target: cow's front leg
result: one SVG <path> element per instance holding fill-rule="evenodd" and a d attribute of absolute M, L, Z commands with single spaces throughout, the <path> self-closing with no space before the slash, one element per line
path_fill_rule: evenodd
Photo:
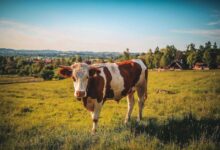
<path fill-rule="evenodd" d="M 95 100 L 94 111 L 91 112 L 91 114 L 93 122 L 92 133 L 95 133 L 97 129 L 99 116 L 102 106 L 102 102 L 100 103 L 97 102 L 97 100 Z"/>

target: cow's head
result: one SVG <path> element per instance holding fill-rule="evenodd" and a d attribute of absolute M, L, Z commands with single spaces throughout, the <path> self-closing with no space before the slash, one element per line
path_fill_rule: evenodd
<path fill-rule="evenodd" d="M 71 66 L 60 66 L 59 74 L 64 77 L 67 78 L 71 77 L 73 80 L 74 90 L 75 90 L 74 94 L 76 97 L 77 98 L 82 98 L 87 96 L 87 88 L 89 80 L 92 77 L 96 74 L 98 74 L 100 73 L 100 69 L 99 71 L 98 67 L 91 66 L 85 63 L 76 63 Z"/>

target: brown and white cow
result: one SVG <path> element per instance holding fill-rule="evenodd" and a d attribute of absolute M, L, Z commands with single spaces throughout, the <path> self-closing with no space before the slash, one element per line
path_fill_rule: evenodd
<path fill-rule="evenodd" d="M 85 63 L 76 63 L 71 66 L 61 66 L 59 73 L 64 77 L 70 77 L 73 79 L 73 83 L 75 91 L 74 94 L 77 99 L 82 100 L 84 105 L 87 110 L 91 111 L 91 115 L 93 120 L 93 126 L 92 131 L 95 132 L 97 127 L 98 120 L 101 109 L 105 101 L 109 99 L 113 99 L 117 101 L 126 96 L 127 96 L 128 108 L 127 114 L 125 120 L 126 124 L 130 119 L 130 118 L 134 104 L 134 92 L 137 90 L 139 111 L 138 116 L 138 121 L 142 119 L 142 112 L 144 105 L 145 100 L 147 97 L 147 80 L 148 72 L 147 67 L 143 60 L 135 59 L 126 61 L 114 63 L 108 63 L 89 65 Z"/>

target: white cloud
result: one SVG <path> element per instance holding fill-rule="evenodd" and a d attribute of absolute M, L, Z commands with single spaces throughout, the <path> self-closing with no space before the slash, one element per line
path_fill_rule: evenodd
<path fill-rule="evenodd" d="M 209 37 L 215 37 L 219 38 L 220 36 L 220 29 L 199 29 L 185 30 L 181 30 L 173 29 L 175 30 L 171 30 L 171 32 L 184 34 L 188 34 L 197 35 Z"/>
<path fill-rule="evenodd" d="M 215 17 L 220 17 L 220 11 L 218 10 L 214 10 L 213 9 L 212 14 L 211 16 L 217 18 Z"/>
<path fill-rule="evenodd" d="M 211 26 L 216 25 L 220 25 L 220 20 L 216 21 L 210 22 L 207 24 Z"/>
<path fill-rule="evenodd" d="M 216 25 L 220 25 L 220 18 L 219 20 L 220 15 L 220 11 L 218 10 L 213 10 L 211 16 L 212 17 L 214 21 L 209 22 L 207 25 L 212 26 Z"/>

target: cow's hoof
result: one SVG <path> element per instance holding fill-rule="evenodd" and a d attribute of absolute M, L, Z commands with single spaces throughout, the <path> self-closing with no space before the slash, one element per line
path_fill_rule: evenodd
<path fill-rule="evenodd" d="M 96 133 L 96 130 L 92 130 L 91 133 L 93 135 L 97 134 Z"/>
<path fill-rule="evenodd" d="M 127 125 L 130 121 L 130 119 L 125 119 L 124 124 Z"/>
<path fill-rule="evenodd" d="M 137 120 L 138 124 L 141 120 L 141 118 L 137 118 L 136 122 Z"/>

